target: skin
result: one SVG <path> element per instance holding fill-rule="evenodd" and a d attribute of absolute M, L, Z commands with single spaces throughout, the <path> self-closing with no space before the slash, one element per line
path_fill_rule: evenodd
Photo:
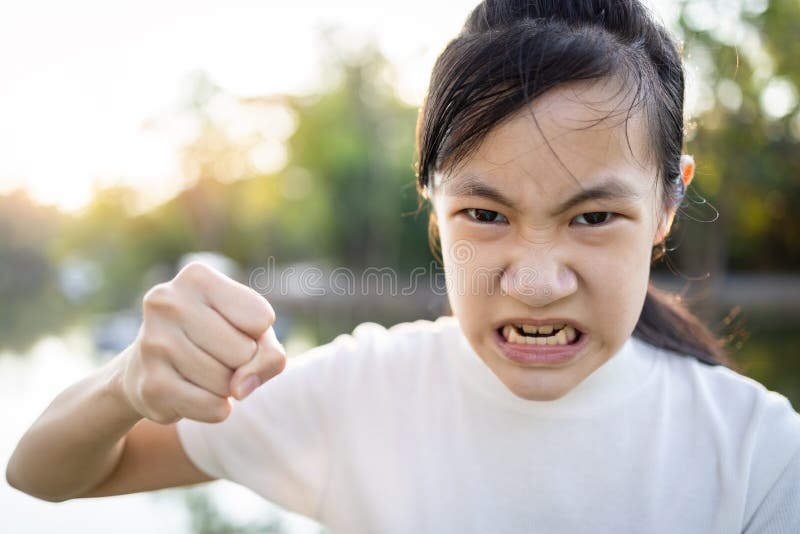
<path fill-rule="evenodd" d="M 629 105 L 615 80 L 592 83 L 583 82 L 555 88 L 492 130 L 470 156 L 435 177 L 430 193 L 441 241 L 451 307 L 473 349 L 498 378 L 517 396 L 527 400 L 548 401 L 562 398 L 608 360 L 620 349 L 635 328 L 648 288 L 652 246 L 661 241 L 668 232 L 675 210 L 665 209 L 655 163 L 647 148 L 650 137 L 640 113 L 625 119 Z M 497 344 L 495 328 L 519 318 L 542 319 L 572 319 L 580 324 L 589 342 L 576 358 L 564 364 L 520 363 L 508 359 Z M 553 211 L 573 195 L 613 179 L 628 195 L 584 200 L 559 214 Z M 612 216 L 586 216 L 593 212 L 612 212 Z"/>

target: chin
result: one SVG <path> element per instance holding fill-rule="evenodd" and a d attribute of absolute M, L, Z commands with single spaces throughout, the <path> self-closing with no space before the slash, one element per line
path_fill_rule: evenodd
<path fill-rule="evenodd" d="M 574 387 L 574 385 L 559 383 L 545 384 L 539 383 L 535 384 L 515 383 L 510 383 L 501 379 L 508 389 L 515 395 L 523 400 L 538 401 L 556 401 L 568 394 Z"/>
<path fill-rule="evenodd" d="M 529 366 L 516 363 L 506 359 L 498 349 L 494 336 L 490 334 L 489 339 L 483 338 L 480 346 L 482 350 L 478 353 L 482 361 L 512 394 L 524 400 L 535 401 L 556 401 L 565 396 L 579 384 L 582 376 L 581 369 L 581 362 L 582 358 L 577 361 L 572 361 L 565 365 L 561 364 L 555 366 L 543 365 Z"/>

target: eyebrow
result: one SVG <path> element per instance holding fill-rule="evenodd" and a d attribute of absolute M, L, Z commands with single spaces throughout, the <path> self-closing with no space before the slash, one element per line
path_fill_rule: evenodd
<path fill-rule="evenodd" d="M 550 214 L 554 216 L 560 215 L 578 205 L 591 200 L 610 200 L 639 198 L 640 195 L 622 182 L 612 177 L 601 183 L 582 190 L 562 202 L 553 209 Z M 513 210 L 517 210 L 515 203 L 497 189 L 474 176 L 468 176 L 462 179 L 449 180 L 442 184 L 446 195 L 459 197 L 470 196 L 481 197 L 505 206 Z"/>

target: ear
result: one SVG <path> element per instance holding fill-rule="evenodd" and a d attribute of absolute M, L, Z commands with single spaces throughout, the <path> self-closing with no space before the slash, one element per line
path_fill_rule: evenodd
<path fill-rule="evenodd" d="M 684 191 L 686 191 L 691 183 L 694 177 L 695 171 L 695 162 L 692 155 L 685 154 L 681 156 L 680 165 L 681 178 L 684 186 Z"/>
<path fill-rule="evenodd" d="M 683 191 L 686 191 L 694 178 L 695 168 L 695 163 L 692 155 L 682 155 L 680 162 L 680 178 L 682 182 Z M 664 215 L 660 223 L 653 241 L 654 245 L 662 242 L 669 233 L 680 201 L 676 205 L 668 210 Z"/>

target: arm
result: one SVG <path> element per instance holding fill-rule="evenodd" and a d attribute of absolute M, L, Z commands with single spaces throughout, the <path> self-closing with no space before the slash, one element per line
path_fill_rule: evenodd
<path fill-rule="evenodd" d="M 117 379 L 114 366 L 107 365 L 94 374 L 69 387 L 54 400 L 21 439 L 7 466 L 6 476 L 10 485 L 34 496 L 51 501 L 62 501 L 76 496 L 102 481 L 115 467 L 122 454 L 126 433 L 142 417 L 117 396 L 112 385 Z"/>
<path fill-rule="evenodd" d="M 210 479 L 194 467 L 183 451 L 172 423 L 184 418 L 213 423 L 227 419 L 231 408 L 228 397 L 233 394 L 240 399 L 285 368 L 285 354 L 271 327 L 275 317 L 269 304 L 257 293 L 200 264 L 192 264 L 179 273 L 173 281 L 156 287 L 145 296 L 142 329 L 133 344 L 99 370 L 61 393 L 22 437 L 7 466 L 6 477 L 10 485 L 39 498 L 57 502 L 78 497 L 120 494 L 195 483 Z"/>
<path fill-rule="evenodd" d="M 175 425 L 160 425 L 148 420 L 142 420 L 127 434 L 123 451 L 114 470 L 97 486 L 78 497 L 98 497 L 125 494 L 193 484 L 215 480 L 201 471 L 193 464 L 184 451 L 178 438 Z"/>
<path fill-rule="evenodd" d="M 112 362 L 95 373 L 68 388 L 57 397 L 21 439 L 8 464 L 6 476 L 11 486 L 42 499 L 56 502 L 78 497 L 96 497 L 152 490 L 213 480 L 197 469 L 186 456 L 178 440 L 174 425 L 161 425 L 145 419 L 128 404 L 120 393 L 118 368 Z"/>

